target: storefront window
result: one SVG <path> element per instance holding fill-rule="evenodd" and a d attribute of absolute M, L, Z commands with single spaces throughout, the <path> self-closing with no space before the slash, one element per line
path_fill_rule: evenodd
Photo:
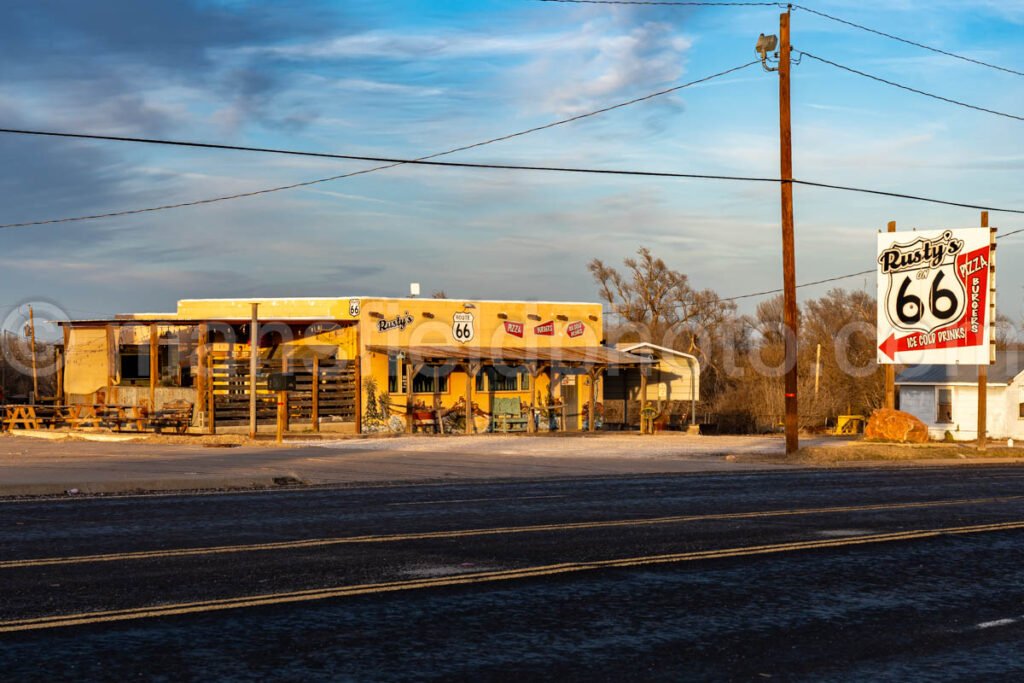
<path fill-rule="evenodd" d="M 476 390 L 481 392 L 485 391 L 498 392 L 507 391 L 512 392 L 530 390 L 530 374 L 525 368 L 499 365 L 485 367 L 477 377 Z"/>
<path fill-rule="evenodd" d="M 448 379 L 450 372 L 450 368 L 434 366 L 425 366 L 413 379 L 413 389 L 414 393 L 446 393 L 448 390 Z"/>
<path fill-rule="evenodd" d="M 403 366 L 396 357 L 389 357 L 388 364 L 388 392 L 393 394 L 398 393 L 406 394 L 407 382 Z"/>

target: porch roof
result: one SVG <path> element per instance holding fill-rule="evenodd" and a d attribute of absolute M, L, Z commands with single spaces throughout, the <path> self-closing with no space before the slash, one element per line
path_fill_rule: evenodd
<path fill-rule="evenodd" d="M 931 385 L 954 384 L 977 385 L 977 365 L 916 365 L 907 367 L 896 379 L 896 385 Z M 993 384 L 1010 384 L 1024 369 L 1024 352 L 1014 349 L 997 352 L 996 362 L 988 367 L 988 383 Z"/>
<path fill-rule="evenodd" d="M 604 366 L 631 367 L 656 364 L 656 360 L 602 346 L 588 347 L 544 347 L 540 348 L 445 346 L 421 345 L 415 346 L 369 345 L 366 349 L 371 352 L 392 355 L 403 354 L 413 362 L 431 363 L 440 362 L 478 362 L 488 364 L 518 365 L 531 362 L 567 367 L 580 366 Z"/>

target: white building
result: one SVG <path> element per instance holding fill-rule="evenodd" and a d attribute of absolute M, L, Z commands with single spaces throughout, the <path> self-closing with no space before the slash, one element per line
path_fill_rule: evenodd
<path fill-rule="evenodd" d="M 646 342 L 632 343 L 619 343 L 614 346 L 616 350 L 656 360 L 657 364 L 649 368 L 646 386 L 646 401 L 664 417 L 669 428 L 686 429 L 690 423 L 696 423 L 696 411 L 699 400 L 700 370 L 698 359 L 693 355 Z M 612 428 L 626 428 L 639 425 L 641 390 L 641 371 L 637 369 L 620 369 L 608 373 L 604 381 L 603 391 L 605 414 L 604 424 Z"/>
<path fill-rule="evenodd" d="M 977 438 L 977 419 L 978 399 L 976 366 L 919 365 L 907 368 L 897 378 L 899 409 L 917 416 L 928 426 L 931 438 L 943 439 L 947 431 L 957 440 L 973 440 Z M 992 439 L 1024 439 L 1024 352 L 1012 350 L 997 354 L 997 362 L 988 368 L 987 417 L 987 434 Z"/>

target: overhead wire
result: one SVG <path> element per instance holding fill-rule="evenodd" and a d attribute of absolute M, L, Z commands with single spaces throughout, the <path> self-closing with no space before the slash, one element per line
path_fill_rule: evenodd
<path fill-rule="evenodd" d="M 4 224 L 0 224 L 0 228 L 15 228 L 107 218 L 195 206 L 250 197 L 309 186 L 375 172 L 404 165 L 407 161 L 394 161 L 381 166 L 285 185 L 215 197 L 150 207 L 79 216 Z M 417 161 L 424 161 L 484 146 L 567 124 L 645 101 L 713 80 L 755 65 L 759 62 L 755 60 L 732 68 L 656 92 L 592 111 L 513 133 L 419 157 Z M 46 131 L 31 131 L 16 129 L 4 129 L 0 132 L 13 134 L 42 135 L 57 137 L 80 137 L 85 139 L 159 143 L 155 140 L 114 136 L 78 135 Z M 158 144 L 177 144 L 194 147 L 256 151 L 256 148 L 246 148 L 212 144 L 163 141 Z M 306 156 L 327 156 L 307 152 Z M 293 153 L 279 149 L 277 153 Z"/>
<path fill-rule="evenodd" d="M 877 270 L 871 269 L 872 270 L 861 271 L 832 277 L 815 281 L 798 284 L 796 288 L 803 288 L 842 280 L 869 274 L 874 274 Z M 781 288 L 728 297 L 719 298 L 720 301 L 735 301 L 743 299 L 770 295 L 773 294 L 782 293 L 783 289 Z"/>
<path fill-rule="evenodd" d="M 787 3 L 775 2 L 702 2 L 698 1 L 690 2 L 679 1 L 635 0 L 537 0 L 543 2 L 570 4 L 622 5 L 677 6 L 724 7 L 774 6 L 783 8 Z"/>
<path fill-rule="evenodd" d="M 308 186 L 409 164 L 424 164 L 432 159 L 510 139 L 562 125 L 651 99 L 755 65 L 755 61 L 694 81 L 579 115 L 540 126 L 414 159 L 395 159 L 224 145 L 207 143 L 13 129 L 0 129 L 0 133 L 19 134 L 159 144 L 217 149 L 288 154 L 365 161 L 386 161 L 387 165 L 284 186 L 177 204 L 92 215 L 1 225 L 1 229 L 120 216 L 216 202 Z M 764 182 L 784 182 L 780 179 L 752 177 L 553 167 L 454 163 L 429 163 L 429 165 L 516 170 L 550 171 Z M 978 60 L 881 31 L 794 3 L 794 8 L 877 35 L 978 65 L 1017 75 L 1024 76 L 1022 72 Z M 978 106 L 918 89 L 846 66 L 802 50 L 793 50 L 798 54 L 866 78 L 935 99 L 974 110 L 1023 121 L 1024 117 Z M 642 0 L 538 0 L 544 2 L 571 4 L 732 7 L 765 6 L 787 6 L 779 2 L 681 2 Z M 792 183 L 813 187 L 873 194 L 960 207 L 1023 214 L 1024 210 L 1004 209 L 942 200 L 906 194 L 793 179 Z M 798 289 L 875 273 L 873 269 L 797 284 Z M 783 289 L 774 289 L 723 298 L 719 301 L 733 301 L 779 293 Z M 1004 234 L 1001 239 L 1024 232 L 1024 228 Z"/>
<path fill-rule="evenodd" d="M 1024 72 L 1004 67 L 945 50 L 908 39 L 863 25 L 798 4 L 793 4 L 793 8 L 805 11 L 832 21 L 903 43 L 960 60 L 1015 75 L 1024 76 Z"/>
<path fill-rule="evenodd" d="M 912 40 L 876 29 L 799 4 L 780 2 L 703 2 L 624 0 L 536 0 L 540 2 L 572 4 L 614 5 L 705 7 L 726 7 L 771 6 L 801 10 L 841 24 L 922 49 L 977 65 L 1024 77 L 1024 72 L 990 63 Z"/>
<path fill-rule="evenodd" d="M 428 160 L 423 158 L 413 159 L 307 151 L 153 139 L 8 129 L 0 129 L 0 133 L 17 133 L 21 134 L 108 140 L 250 152 L 326 158 L 353 161 L 385 162 L 391 167 L 401 165 L 419 165 L 435 167 L 523 171 L 687 179 L 693 179 L 769 183 L 779 183 L 790 182 L 797 185 L 877 195 L 943 205 L 1005 213 L 1024 214 L 1024 209 L 1003 208 L 941 199 L 884 190 L 879 190 L 797 179 L 785 180 L 773 177 L 744 176 L 599 168 L 463 162 Z M 26 224 L 0 224 L 0 228 L 20 227 L 41 223 L 35 222 Z M 48 222 L 60 222 L 73 219 L 56 219 Z M 368 172 L 383 167 L 362 170 Z"/>
<path fill-rule="evenodd" d="M 832 277 L 796 285 L 797 289 L 848 279 L 855 277 L 878 273 L 876 269 L 871 269 Z M 734 301 L 743 299 L 782 293 L 784 290 L 780 288 L 735 296 L 719 298 L 720 301 Z M 1024 228 L 1020 228 L 997 236 L 1001 240 L 1019 234 L 1024 233 Z"/>
<path fill-rule="evenodd" d="M 845 71 L 901 89 L 941 101 L 974 110 L 999 116 L 1024 122 L 1024 116 L 1017 115 L 990 109 L 958 100 L 939 95 L 883 78 L 827 59 L 805 51 L 793 49 L 794 52 Z"/>

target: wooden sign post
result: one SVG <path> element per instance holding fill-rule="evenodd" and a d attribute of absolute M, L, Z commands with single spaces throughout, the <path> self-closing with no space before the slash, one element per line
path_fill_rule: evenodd
<path fill-rule="evenodd" d="M 885 408 L 891 409 L 895 409 L 896 405 L 895 396 L 895 365 L 884 365 L 885 377 L 884 375 L 885 389 Z M 889 221 L 887 226 L 887 230 L 890 234 L 896 231 L 896 221 Z"/>

